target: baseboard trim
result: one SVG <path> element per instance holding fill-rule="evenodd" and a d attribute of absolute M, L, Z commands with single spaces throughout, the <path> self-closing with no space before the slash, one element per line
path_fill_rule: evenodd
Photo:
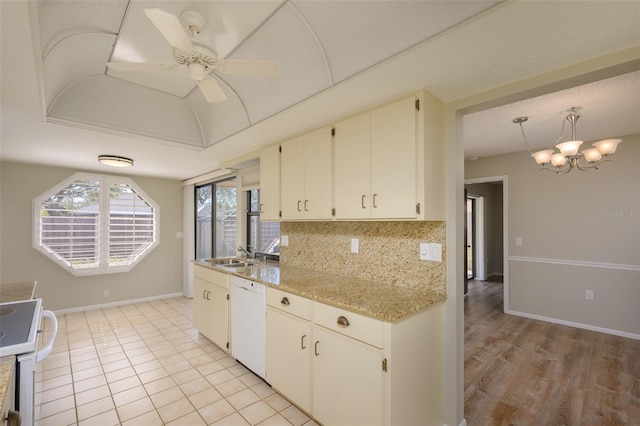
<path fill-rule="evenodd" d="M 636 340 L 640 340 L 640 334 L 631 333 L 617 330 L 600 327 L 553 318 L 517 311 L 510 310 L 505 313 L 517 316 L 563 325 L 589 330 Z"/>
<path fill-rule="evenodd" d="M 75 308 L 63 309 L 54 311 L 55 315 L 60 315 L 70 313 L 82 312 L 90 310 L 108 308 L 119 306 L 151 301 L 170 298 L 183 296 L 183 292 L 167 294 L 135 299 L 130 299 L 102 304 L 90 305 Z"/>
<path fill-rule="evenodd" d="M 640 271 L 640 265 L 623 264 L 619 264 L 600 262 L 569 260 L 545 258 L 530 257 L 516 256 L 509 256 L 508 261 L 514 261 L 538 263 L 553 264 L 572 266 L 613 269 L 621 270 Z"/>

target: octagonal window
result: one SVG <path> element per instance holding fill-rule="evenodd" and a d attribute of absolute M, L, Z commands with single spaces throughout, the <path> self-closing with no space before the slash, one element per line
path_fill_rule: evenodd
<path fill-rule="evenodd" d="M 131 269 L 158 245 L 159 211 L 158 205 L 129 178 L 78 173 L 39 196 L 33 201 L 34 215 L 34 247 L 74 275 L 88 275 L 118 272 L 125 272 Z"/>

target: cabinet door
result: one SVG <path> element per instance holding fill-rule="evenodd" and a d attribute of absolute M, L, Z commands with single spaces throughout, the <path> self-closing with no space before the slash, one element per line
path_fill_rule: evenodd
<path fill-rule="evenodd" d="M 323 424 L 332 425 L 369 426 L 382 425 L 384 417 L 384 378 L 382 368 L 382 355 L 379 350 L 318 326 L 313 327 L 314 334 L 313 379 L 314 383 L 313 404 L 313 416 Z"/>
<path fill-rule="evenodd" d="M 311 326 L 309 322 L 272 308 L 267 308 L 266 331 L 266 381 L 306 412 L 310 412 L 310 348 L 312 344 L 311 335 Z"/>
<path fill-rule="evenodd" d="M 195 276 L 194 281 L 193 310 L 193 319 L 194 327 L 203 335 L 208 337 L 209 333 L 208 326 L 208 309 L 207 294 L 211 285 L 205 281 Z"/>
<path fill-rule="evenodd" d="M 281 143 L 281 199 L 282 219 L 303 219 L 304 187 L 304 174 L 303 137 L 297 138 Z"/>
<path fill-rule="evenodd" d="M 416 218 L 417 179 L 416 168 L 416 121 L 415 98 L 411 97 L 370 112 L 371 114 L 371 193 L 372 201 L 371 218 Z"/>
<path fill-rule="evenodd" d="M 332 199 L 332 165 L 331 128 L 326 127 L 304 135 L 304 198 L 303 207 L 305 219 L 331 219 Z"/>
<path fill-rule="evenodd" d="M 208 322 L 209 334 L 208 336 L 211 341 L 223 350 L 228 350 L 229 334 L 229 302 L 227 298 L 228 293 L 228 289 L 215 285 L 211 285 L 209 299 L 209 313 Z"/>
<path fill-rule="evenodd" d="M 336 219 L 349 219 L 370 218 L 370 115 L 366 113 L 338 123 L 335 127 L 334 150 L 334 188 L 336 215 Z"/>
<path fill-rule="evenodd" d="M 274 145 L 260 150 L 260 221 L 276 221 L 280 220 L 280 145 Z"/>

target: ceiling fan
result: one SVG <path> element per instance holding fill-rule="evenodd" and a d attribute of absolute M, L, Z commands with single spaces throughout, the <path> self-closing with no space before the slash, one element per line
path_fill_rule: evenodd
<path fill-rule="evenodd" d="M 179 19 L 174 15 L 161 9 L 153 8 L 146 8 L 142 10 L 173 48 L 173 55 L 176 63 L 108 62 L 107 66 L 112 69 L 123 71 L 171 70 L 179 68 L 188 68 L 189 76 L 194 79 L 208 102 L 219 102 L 224 101 L 226 97 L 216 78 L 211 72 L 216 71 L 227 74 L 261 76 L 278 76 L 280 68 L 276 61 L 268 60 L 219 60 L 216 52 L 195 39 L 196 35 L 207 26 L 207 21 L 201 14 L 191 11 L 185 11 L 180 15 L 185 28 L 192 33 L 193 38 L 189 37 Z"/>

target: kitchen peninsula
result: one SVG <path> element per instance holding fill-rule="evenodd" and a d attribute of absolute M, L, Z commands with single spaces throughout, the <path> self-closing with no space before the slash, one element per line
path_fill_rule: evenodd
<path fill-rule="evenodd" d="M 205 269 L 241 277 L 267 285 L 266 366 L 266 380 L 285 397 L 323 424 L 347 423 L 355 425 L 442 424 L 441 398 L 442 366 L 441 344 L 442 315 L 441 306 L 446 297 L 442 292 L 398 286 L 391 283 L 380 283 L 271 262 L 249 263 L 245 266 L 224 266 L 205 260 L 194 260 L 194 277 L 203 276 Z M 193 298 L 202 297 L 196 293 Z"/>

